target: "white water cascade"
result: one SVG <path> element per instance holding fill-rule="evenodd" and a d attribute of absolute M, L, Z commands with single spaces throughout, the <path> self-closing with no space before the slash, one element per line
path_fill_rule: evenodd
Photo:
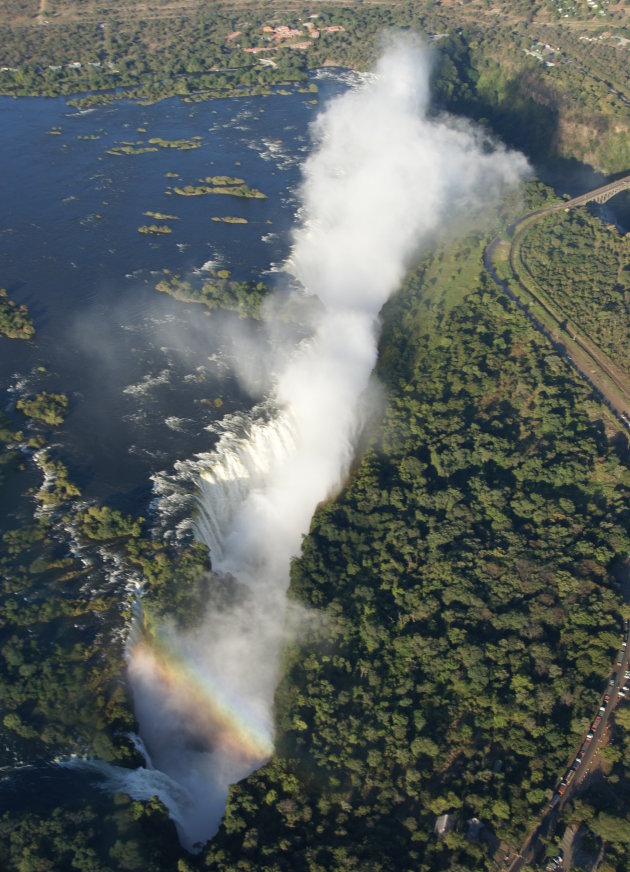
<path fill-rule="evenodd" d="M 292 622 L 286 599 L 291 559 L 296 556 L 317 505 L 335 493 L 350 470 L 360 402 L 376 360 L 379 311 L 399 284 L 420 247 L 459 215 L 471 215 L 506 186 L 515 184 L 527 169 L 525 159 L 498 146 L 491 148 L 486 136 L 462 122 L 429 116 L 429 59 L 416 43 L 402 39 L 385 53 L 372 80 L 330 102 L 313 126 L 314 151 L 304 164 L 303 211 L 288 267 L 302 287 L 319 298 L 323 308 L 310 340 L 302 343 L 279 365 L 269 406 L 277 411 L 221 437 L 215 450 L 179 467 L 164 495 L 174 503 L 188 498 L 184 484 L 196 480 L 198 487 L 197 535 L 209 546 L 216 585 L 226 596 L 213 598 L 194 631 L 182 633 L 168 626 L 130 650 L 129 672 L 139 727 L 154 766 L 186 791 L 186 803 L 175 797 L 172 811 L 183 842 L 188 848 L 211 837 L 219 826 L 229 787 L 266 761 L 273 750 L 273 703 L 281 652 Z"/>
<path fill-rule="evenodd" d="M 222 436 L 213 453 L 205 455 L 199 464 L 198 493 L 198 506 L 195 524 L 196 536 L 210 548 L 212 566 L 215 571 L 220 571 L 225 552 L 225 538 L 230 529 L 237 511 L 251 493 L 263 490 L 279 469 L 295 451 L 296 445 L 295 425 L 289 414 L 283 413 L 274 418 L 263 421 L 252 420 L 244 432 L 239 435 L 227 432 Z"/>

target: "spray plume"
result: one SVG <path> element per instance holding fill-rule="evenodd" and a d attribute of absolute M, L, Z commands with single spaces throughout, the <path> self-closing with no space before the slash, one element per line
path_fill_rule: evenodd
<path fill-rule="evenodd" d="M 203 523 L 197 529 L 210 545 L 213 571 L 228 581 L 234 576 L 245 595 L 229 608 L 209 610 L 199 630 L 185 638 L 165 630 L 163 640 L 141 642 L 131 649 L 129 668 L 140 729 L 155 766 L 187 792 L 186 804 L 179 793 L 172 811 L 183 843 L 189 848 L 215 834 L 230 786 L 267 760 L 273 748 L 272 702 L 277 679 L 278 659 L 289 621 L 285 599 L 291 557 L 297 553 L 315 507 L 339 488 L 351 464 L 358 403 L 376 360 L 378 311 L 398 286 L 413 257 L 435 232 L 517 182 L 528 169 L 524 157 L 494 145 L 471 126 L 448 118 L 428 118 L 429 56 L 413 40 L 398 40 L 386 50 L 371 80 L 330 102 L 313 125 L 314 151 L 303 166 L 303 224 L 295 231 L 289 269 L 309 293 L 316 294 L 325 306 L 309 342 L 303 343 L 277 374 L 274 401 L 278 413 L 274 422 L 252 426 L 246 437 L 222 443 L 199 481 Z"/>

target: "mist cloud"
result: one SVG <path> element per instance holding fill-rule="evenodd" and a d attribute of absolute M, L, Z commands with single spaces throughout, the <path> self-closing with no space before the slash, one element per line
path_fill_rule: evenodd
<path fill-rule="evenodd" d="M 239 606 L 209 611 L 199 631 L 184 639 L 170 636 L 166 653 L 142 647 L 131 653 L 130 673 L 136 697 L 138 719 L 155 765 L 188 790 L 189 814 L 178 797 L 177 816 L 185 844 L 210 837 L 217 829 L 229 785 L 265 761 L 265 752 L 252 759 L 255 738 L 265 734 L 272 749 L 272 707 L 279 657 L 287 626 L 285 598 L 291 557 L 299 552 L 301 538 L 318 503 L 335 493 L 348 473 L 356 433 L 359 402 L 376 361 L 378 312 L 400 283 L 414 256 L 441 230 L 517 182 L 529 170 L 523 157 L 496 144 L 490 149 L 486 137 L 469 125 L 447 117 L 429 118 L 429 55 L 410 39 L 394 41 L 379 62 L 374 79 L 330 102 L 313 125 L 314 150 L 304 165 L 301 192 L 303 221 L 295 232 L 288 268 L 307 293 L 316 295 L 325 307 L 310 339 L 300 345 L 275 374 L 272 398 L 276 418 L 222 443 L 199 484 L 205 522 L 198 527 L 212 549 L 213 571 L 237 577 L 245 592 Z M 230 734 L 230 717 L 238 720 L 238 730 L 251 730 L 250 750 L 244 753 Z"/>

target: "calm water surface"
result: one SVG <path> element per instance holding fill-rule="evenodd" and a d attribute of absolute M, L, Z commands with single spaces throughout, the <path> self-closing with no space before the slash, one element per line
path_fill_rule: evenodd
<path fill-rule="evenodd" d="M 0 98 L 0 164 L 3 168 L 3 194 L 0 200 L 0 283 L 17 303 L 27 303 L 37 331 L 34 343 L 0 340 L 0 379 L 6 408 L 21 394 L 39 390 L 64 391 L 71 399 L 70 415 L 56 438 L 59 453 L 87 498 L 105 499 L 124 508 L 142 510 L 149 496 L 151 472 L 168 467 L 174 460 L 211 447 L 213 439 L 205 427 L 221 416 L 253 402 L 233 377 L 233 348 L 224 341 L 234 316 L 215 314 L 209 319 L 200 308 L 179 303 L 153 289 L 165 269 L 183 276 L 205 268 L 227 268 L 236 279 L 274 282 L 273 266 L 286 259 L 296 210 L 300 163 L 308 149 L 308 124 L 316 112 L 311 95 L 293 94 L 189 104 L 173 98 L 148 107 L 125 101 L 79 113 L 62 99 Z M 174 185 L 194 184 L 207 175 L 236 175 L 268 195 L 264 200 L 220 196 L 182 197 L 169 192 Z M 185 151 L 164 148 L 139 155 L 110 155 L 107 150 L 126 142 L 147 144 L 149 138 L 186 139 L 200 136 L 201 148 Z M 172 235 L 155 237 L 138 233 L 140 225 L 166 222 L 143 215 L 146 210 L 174 215 Z M 331 76 L 319 81 L 318 104 L 346 86 Z M 248 225 L 216 223 L 212 216 L 246 217 Z M 224 404 L 218 412 L 213 401 L 219 397 Z"/>
<path fill-rule="evenodd" d="M 206 317 L 202 307 L 182 304 L 154 290 L 165 269 L 184 277 L 223 267 L 236 279 L 275 282 L 281 279 L 274 267 L 287 258 L 296 217 L 300 165 L 309 149 L 308 125 L 323 102 L 349 85 L 342 76 L 318 78 L 319 95 L 292 94 L 188 104 L 174 98 L 146 107 L 126 100 L 80 113 L 62 99 L 0 98 L 0 164 L 3 170 L 0 203 L 0 284 L 17 303 L 27 304 L 36 329 L 35 339 L 29 343 L 0 338 L 0 402 L 20 428 L 31 427 L 14 407 L 18 397 L 41 390 L 66 392 L 70 400 L 70 413 L 53 438 L 53 453 L 66 464 L 85 497 L 146 516 L 152 494 L 151 474 L 173 468 L 174 462 L 211 449 L 218 436 L 213 429 L 225 415 L 250 408 L 257 399 L 241 387 L 235 375 L 235 359 L 248 351 L 228 339 L 238 319 L 223 312 Z M 25 759 L 26 768 L 8 768 L 0 776 L 0 809 L 30 809 L 34 793 L 43 809 L 60 803 L 66 793 L 88 788 L 85 776 Z M 219 196 L 181 197 L 169 191 L 174 185 L 194 184 L 208 175 L 236 175 L 268 196 L 264 201 Z M 25 485 L 22 475 L 19 488 L 11 479 L 4 485 L 0 529 L 31 522 L 35 501 L 19 497 Z M 201 147 L 190 151 L 167 149 L 136 155 L 110 155 L 107 150 L 124 143 L 146 143 L 152 136 L 170 140 L 200 137 Z M 156 237 L 138 233 L 138 226 L 168 222 L 173 234 Z M 213 215 L 246 217 L 246 226 L 212 222 Z M 167 213 L 179 219 L 165 221 L 143 215 L 147 211 Z M 28 483 L 39 487 L 40 478 L 34 469 Z"/>

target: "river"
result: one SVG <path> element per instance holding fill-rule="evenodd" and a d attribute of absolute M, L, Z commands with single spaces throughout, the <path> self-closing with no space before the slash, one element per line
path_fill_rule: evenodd
<path fill-rule="evenodd" d="M 70 414 L 54 435 L 54 452 L 66 464 L 84 499 L 148 517 L 157 532 L 182 518 L 169 518 L 154 482 L 171 478 L 175 466 L 213 448 L 229 420 L 246 417 L 261 396 L 236 378 L 248 349 L 237 340 L 245 326 L 232 314 L 215 312 L 208 318 L 201 307 L 178 302 L 154 289 L 165 271 L 185 277 L 227 268 L 234 279 L 264 281 L 273 287 L 283 281 L 279 267 L 289 254 L 302 161 L 309 147 L 308 125 L 324 101 L 349 86 L 344 74 L 317 75 L 318 94 L 299 92 L 189 104 L 176 97 L 148 106 L 125 100 L 79 112 L 62 98 L 0 98 L 0 159 L 3 169 L 3 196 L 0 201 L 0 284 L 18 304 L 27 304 L 37 333 L 30 343 L 0 338 L 0 385 L 3 407 L 18 427 L 30 428 L 14 405 L 20 396 L 46 390 L 68 394 Z M 49 765 L 49 761 L 24 759 L 5 770 L 0 785 L 0 810 L 30 808 L 35 793 L 39 810 L 54 807 L 69 792 L 89 789 L 90 774 Z M 266 200 L 215 196 L 182 197 L 171 191 L 174 185 L 194 184 L 214 174 L 236 176 L 266 194 Z M 0 530 L 30 522 L 36 503 L 9 482 L 5 487 Z M 126 143 L 147 147 L 150 139 L 199 141 L 199 147 L 185 150 L 167 148 L 131 155 L 108 153 Z M 139 226 L 165 222 L 144 213 L 170 214 L 171 235 L 155 236 L 138 233 Z M 245 217 L 247 224 L 215 222 L 212 217 Z M 244 328 L 255 333 L 255 323 Z"/>
<path fill-rule="evenodd" d="M 0 159 L 3 170 L 3 196 L 0 201 L 0 283 L 17 303 L 27 303 L 37 331 L 33 343 L 0 341 L 0 382 L 10 392 L 2 406 L 23 393 L 42 390 L 67 392 L 71 402 L 70 414 L 59 436 L 60 452 L 86 497 L 107 500 L 128 510 L 142 510 L 149 494 L 151 473 L 208 446 L 208 425 L 253 401 L 234 379 L 231 355 L 239 352 L 225 343 L 226 325 L 234 316 L 203 317 L 199 307 L 183 305 L 154 290 L 165 269 L 183 277 L 208 267 L 229 269 L 234 279 L 274 282 L 273 268 L 288 255 L 300 161 L 308 147 L 307 126 L 316 109 L 312 94 L 292 94 L 188 104 L 175 97 L 147 107 L 127 100 L 81 112 L 69 106 L 64 98 L 0 98 Z M 238 176 L 267 195 L 265 200 L 219 196 L 182 197 L 168 191 L 175 185 L 194 184 L 208 175 Z M 200 147 L 184 151 L 168 148 L 136 155 L 111 155 L 107 151 L 125 142 L 142 143 L 158 137 L 168 141 L 199 137 Z M 171 235 L 151 236 L 138 233 L 139 226 L 165 222 L 143 215 L 147 211 L 175 215 Z M 345 85 L 333 75 L 319 79 L 319 104 Z M 247 225 L 212 222 L 213 215 L 246 218 Z M 222 399 L 220 410 L 202 400 Z"/>

